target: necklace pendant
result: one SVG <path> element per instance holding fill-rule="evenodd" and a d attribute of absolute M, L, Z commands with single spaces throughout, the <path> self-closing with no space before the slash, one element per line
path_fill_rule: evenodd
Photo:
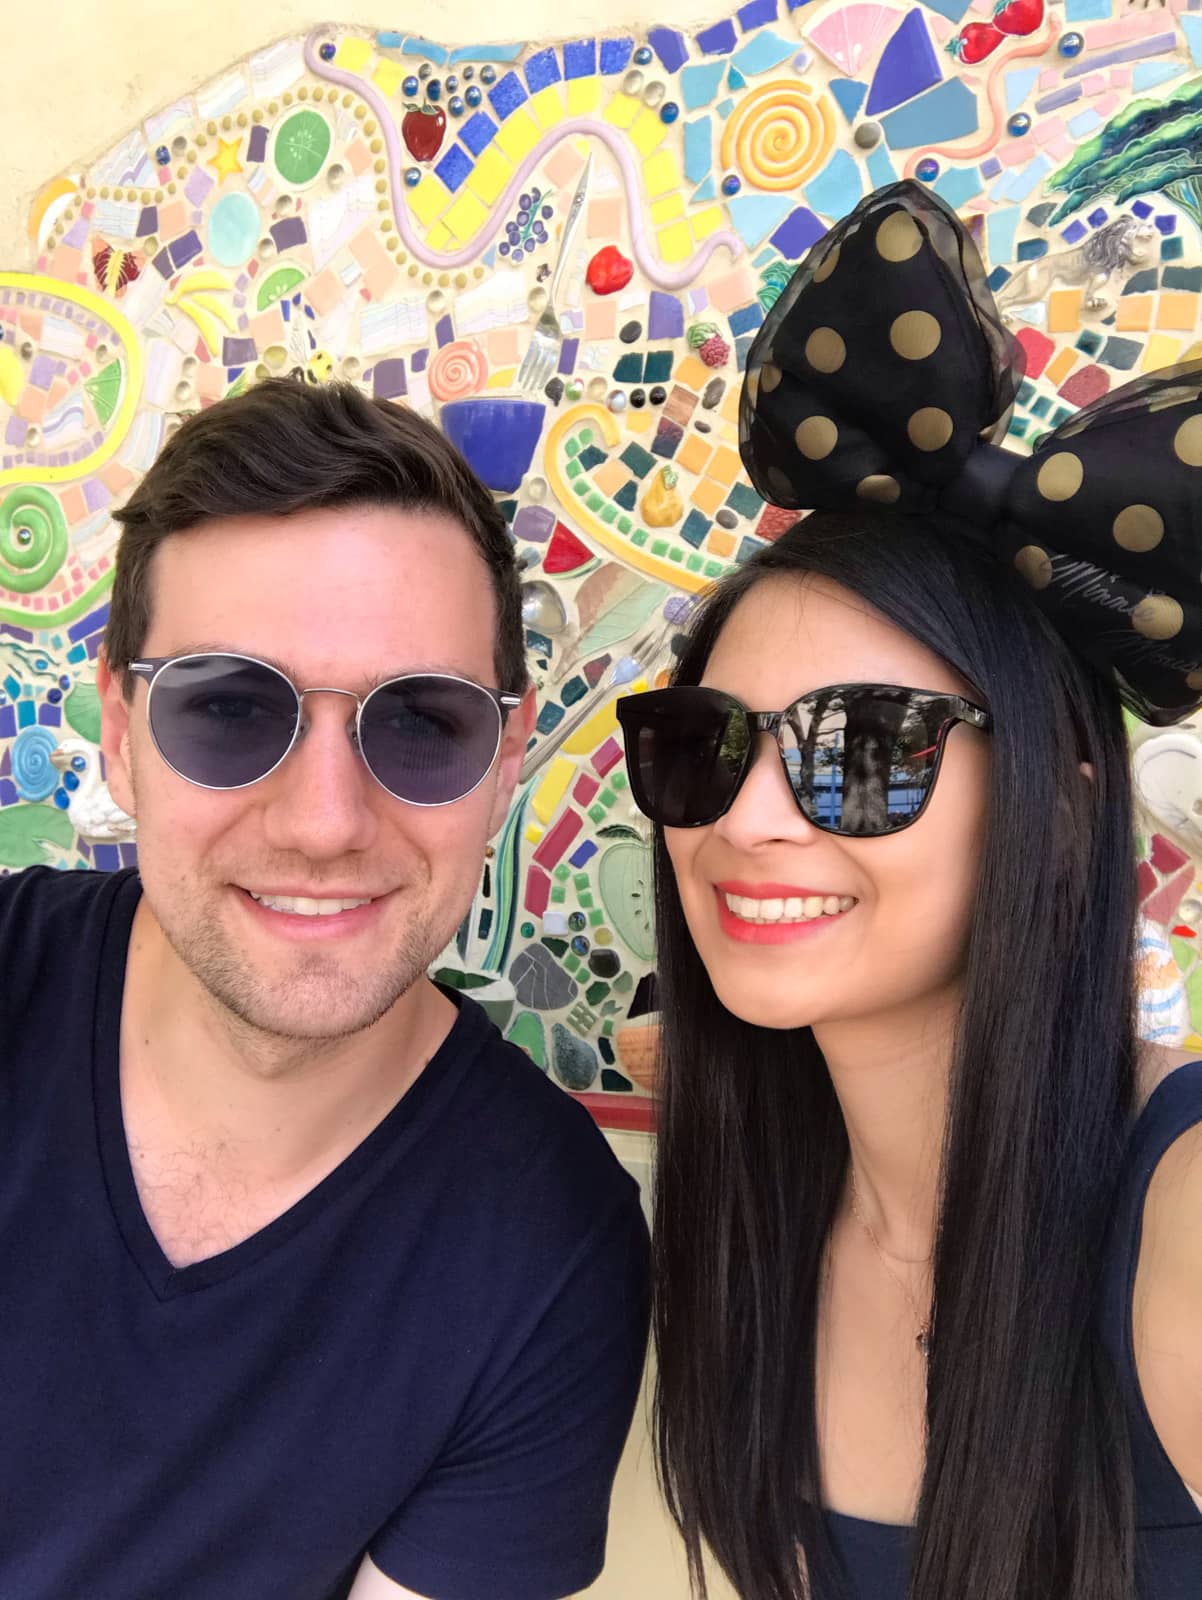
<path fill-rule="evenodd" d="M 916 1337 L 916 1343 L 919 1350 L 924 1357 L 929 1356 L 930 1344 L 930 1332 L 929 1328 L 923 1327 L 918 1333 Z"/>

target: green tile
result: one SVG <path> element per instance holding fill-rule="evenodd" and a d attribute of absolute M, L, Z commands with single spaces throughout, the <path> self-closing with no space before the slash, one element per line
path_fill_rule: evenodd
<path fill-rule="evenodd" d="M 555 867 L 553 874 L 554 878 L 559 882 L 566 882 L 571 874 L 570 869 L 566 864 L 562 862 Z"/>
<path fill-rule="evenodd" d="M 613 805 L 617 797 L 612 787 L 607 785 L 599 794 L 596 798 L 596 802 L 608 808 Z"/>
<path fill-rule="evenodd" d="M 658 557 L 662 557 L 666 555 L 669 547 L 667 541 L 663 539 L 655 539 L 651 545 L 651 555 Z"/>
<path fill-rule="evenodd" d="M 586 501 L 587 507 L 595 513 L 600 512 L 605 503 L 602 496 L 598 491 L 594 490 L 588 497 Z"/>
<path fill-rule="evenodd" d="M 588 889 L 591 881 L 588 873 L 582 870 L 575 871 L 573 880 L 575 885 L 578 889 Z"/>
<path fill-rule="evenodd" d="M 589 925 L 595 927 L 603 925 L 605 918 L 605 913 L 603 908 L 598 907 L 590 911 L 589 916 Z"/>
<path fill-rule="evenodd" d="M 566 474 L 569 479 L 576 479 L 580 477 L 583 470 L 578 460 L 573 460 L 568 463 L 566 470 Z"/>
<path fill-rule="evenodd" d="M 569 436 L 565 446 L 566 452 L 569 457 L 574 457 L 578 454 L 580 447 L 580 442 L 575 436 Z"/>
<path fill-rule="evenodd" d="M 566 900 L 566 890 L 561 884 L 552 884 L 550 892 L 550 902 L 557 904 L 563 904 Z"/>
<path fill-rule="evenodd" d="M 588 909 L 592 907 L 594 903 L 593 896 L 590 890 L 584 889 L 578 893 L 577 903 L 581 909 Z"/>
<path fill-rule="evenodd" d="M 638 547 L 642 547 L 647 543 L 648 535 L 646 530 L 640 528 L 635 530 L 631 536 L 631 542 Z"/>
<path fill-rule="evenodd" d="M 595 803 L 588 808 L 588 816 L 597 824 L 601 824 L 605 819 L 606 811 L 604 807 Z"/>
<path fill-rule="evenodd" d="M 628 534 L 632 527 L 632 519 L 627 515 L 619 515 L 617 522 L 618 531 L 624 534 Z"/>
<path fill-rule="evenodd" d="M 686 563 L 686 567 L 688 571 L 695 573 L 700 571 L 702 566 L 702 559 L 695 551 L 688 556 Z"/>
<path fill-rule="evenodd" d="M 617 507 L 611 502 L 604 505 L 601 510 L 601 520 L 607 524 L 614 524 L 617 514 Z"/>

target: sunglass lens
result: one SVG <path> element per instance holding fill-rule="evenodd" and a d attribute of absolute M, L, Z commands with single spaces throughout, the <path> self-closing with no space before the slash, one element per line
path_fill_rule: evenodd
<path fill-rule="evenodd" d="M 746 717 L 737 703 L 710 689 L 681 687 L 634 696 L 618 704 L 626 738 L 628 770 L 636 803 L 651 819 L 666 827 L 693 827 L 713 821 L 727 809 L 745 771 L 750 748 L 750 733 Z"/>
<path fill-rule="evenodd" d="M 185 657 L 162 668 L 153 681 L 149 705 L 149 725 L 156 745 L 166 762 L 187 781 L 215 789 L 239 788 L 265 776 L 287 753 L 296 730 L 298 710 L 296 697 L 287 679 L 267 665 L 234 656 L 215 654 Z"/>
<path fill-rule="evenodd" d="M 786 766 L 803 811 L 817 826 L 845 835 L 883 835 L 912 823 L 928 797 L 938 758 L 940 717 L 905 691 L 866 686 L 862 688 L 833 688 L 798 704 L 785 719 L 781 734 Z"/>
<path fill-rule="evenodd" d="M 380 783 L 394 796 L 410 803 L 429 806 L 446 804 L 469 794 L 488 773 L 499 747 L 502 720 L 497 702 L 484 689 L 464 680 L 434 675 L 412 675 L 379 686 L 365 702 L 361 722 L 362 756 Z"/>

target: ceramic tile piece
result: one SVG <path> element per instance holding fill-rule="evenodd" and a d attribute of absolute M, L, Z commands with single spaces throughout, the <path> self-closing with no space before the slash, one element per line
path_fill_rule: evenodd
<path fill-rule="evenodd" d="M 542 136 L 540 127 L 524 108 L 509 116 L 499 129 L 496 138 L 496 144 L 512 162 L 517 163 L 525 158 Z"/>
<path fill-rule="evenodd" d="M 883 50 L 870 86 L 866 114 L 871 116 L 890 110 L 939 83 L 942 77 L 940 65 L 920 9 L 916 7 L 907 13 Z"/>
<path fill-rule="evenodd" d="M 746 3 L 739 7 L 737 14 L 740 27 L 745 32 L 777 20 L 778 10 L 778 0 L 746 0 Z"/>
<path fill-rule="evenodd" d="M 680 74 L 680 92 L 686 110 L 691 111 L 710 104 L 717 97 L 725 67 L 724 63 L 720 61 L 686 66 Z"/>
<path fill-rule="evenodd" d="M 498 125 L 481 109 L 466 120 L 459 131 L 460 140 L 474 156 L 478 157 L 482 151 L 495 137 Z"/>
<path fill-rule="evenodd" d="M 866 163 L 871 188 L 879 188 L 898 181 L 898 176 L 887 147 L 882 143 L 869 153 Z"/>
<path fill-rule="evenodd" d="M 838 219 L 848 214 L 864 195 L 863 174 L 853 157 L 845 150 L 836 150 L 821 173 L 803 187 L 806 200 L 811 209 L 821 215 Z"/>
<path fill-rule="evenodd" d="M 855 78 L 863 65 L 873 57 L 883 40 L 896 27 L 897 13 L 891 6 L 874 3 L 870 0 L 853 0 L 853 3 L 823 13 L 806 32 L 806 37 L 845 76 Z"/>
<path fill-rule="evenodd" d="M 1072 24 L 1108 19 L 1112 14 L 1112 0 L 1065 0 L 1065 20 Z"/>
<path fill-rule="evenodd" d="M 572 80 L 591 76 L 597 73 L 597 48 L 595 38 L 566 42 L 563 46 L 563 71 L 565 79 Z"/>
<path fill-rule="evenodd" d="M 715 199 L 718 193 L 716 176 L 712 174 L 693 192 L 692 200 L 694 204 L 706 203 Z"/>
<path fill-rule="evenodd" d="M 601 40 L 599 66 L 601 75 L 610 76 L 622 72 L 626 69 L 634 47 L 633 37 L 628 36 L 606 39 Z"/>
<path fill-rule="evenodd" d="M 982 192 L 983 184 L 980 169 L 975 168 L 951 168 L 942 173 L 932 186 L 935 192 L 954 209 L 962 207 Z"/>
<path fill-rule="evenodd" d="M 658 57 L 664 70 L 669 73 L 675 73 L 688 60 L 688 51 L 683 34 L 676 30 L 666 27 L 661 26 L 651 28 L 647 34 L 647 41 Z"/>
<path fill-rule="evenodd" d="M 568 115 L 573 117 L 589 115 L 595 113 L 601 103 L 602 81 L 596 76 L 569 79 L 567 86 L 567 103 Z"/>
<path fill-rule="evenodd" d="M 791 199 L 786 195 L 752 194 L 742 194 L 732 198 L 729 203 L 730 222 L 748 247 L 756 246 L 780 223 L 791 208 Z"/>
<path fill-rule="evenodd" d="M 1178 18 L 1186 43 L 1195 66 L 1202 65 L 1202 16 L 1182 13 Z"/>
<path fill-rule="evenodd" d="M 960 24 L 972 0 L 924 0 L 929 7 L 952 25 Z M 976 8 L 987 18 L 993 7 L 979 4 Z"/>
<path fill-rule="evenodd" d="M 1040 68 L 1018 68 L 1004 73 L 1005 104 L 1008 115 L 1019 109 L 1035 87 L 1040 75 Z"/>
<path fill-rule="evenodd" d="M 1158 86 L 1180 75 L 1185 70 L 1181 65 L 1169 62 L 1141 62 L 1134 67 L 1132 73 L 1132 88 L 1138 93 Z M 1194 59 L 1196 64 L 1197 58 L 1195 54 Z"/>
<path fill-rule="evenodd" d="M 739 72 L 749 77 L 771 70 L 796 53 L 796 41 L 785 38 L 766 27 L 731 57 L 731 70 Z"/>
<path fill-rule="evenodd" d="M 515 72 L 510 70 L 486 93 L 498 119 L 503 120 L 507 118 L 523 104 L 528 98 L 526 90 Z"/>
<path fill-rule="evenodd" d="M 459 145 L 452 145 L 435 165 L 434 171 L 451 193 L 456 193 L 472 170 L 472 161 Z"/>
<path fill-rule="evenodd" d="M 630 126 L 628 133 L 630 141 L 641 156 L 647 156 L 659 146 L 667 135 L 668 129 L 659 116 L 658 111 L 650 107 L 644 107 Z"/>
<path fill-rule="evenodd" d="M 645 192 L 648 198 L 654 199 L 670 190 L 678 190 L 681 176 L 675 150 L 669 147 L 660 150 L 643 163 L 643 180 Z"/>
<path fill-rule="evenodd" d="M 727 55 L 733 50 L 737 42 L 737 34 L 733 23 L 728 17 L 696 33 L 695 41 L 699 49 L 705 54 L 716 54 Z"/>
<path fill-rule="evenodd" d="M 1009 261 L 1014 258 L 1014 247 L 1016 231 L 1021 218 L 1021 210 L 1016 207 L 1009 207 L 991 212 L 986 219 L 987 256 L 990 261 L 997 263 Z"/>
<path fill-rule="evenodd" d="M 684 131 L 685 173 L 692 184 L 700 183 L 710 172 L 712 160 L 712 129 L 711 120 L 707 115 L 686 122 Z"/>
<path fill-rule="evenodd" d="M 828 84 L 828 89 L 843 113 L 849 124 L 853 123 L 860 110 L 868 91 L 868 86 L 858 81 L 842 78 L 832 78 Z"/>
<path fill-rule="evenodd" d="M 649 210 L 650 220 L 654 226 L 659 227 L 684 215 L 685 209 L 685 197 L 679 190 L 674 190 L 651 203 Z M 695 217 L 689 220 L 695 222 Z"/>
<path fill-rule="evenodd" d="M 525 64 L 524 71 L 529 94 L 534 95 L 549 85 L 560 81 L 561 73 L 558 59 L 554 48 L 545 48 L 529 57 Z"/>
<path fill-rule="evenodd" d="M 771 236 L 771 243 L 787 261 L 798 261 L 810 246 L 826 233 L 826 226 L 806 207 L 800 206 L 795 208 Z"/>
<path fill-rule="evenodd" d="M 950 142 L 975 133 L 980 125 L 977 99 L 961 79 L 950 79 L 903 106 L 887 114 L 882 120 L 886 141 L 892 151 L 912 149 L 920 145 Z"/>

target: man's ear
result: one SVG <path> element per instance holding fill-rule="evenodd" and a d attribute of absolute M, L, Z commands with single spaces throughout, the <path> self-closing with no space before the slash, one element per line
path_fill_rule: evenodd
<path fill-rule="evenodd" d="M 536 691 L 532 685 L 524 696 L 520 705 L 511 711 L 507 719 L 498 758 L 498 781 L 489 822 L 488 837 L 493 838 L 504 823 L 519 777 L 527 746 L 533 730 L 537 713 Z"/>
<path fill-rule="evenodd" d="M 130 816 L 136 815 L 129 753 L 130 705 L 124 694 L 125 675 L 112 672 L 103 646 L 98 656 L 96 683 L 101 709 L 101 747 L 105 760 L 107 784 L 114 800 Z"/>

